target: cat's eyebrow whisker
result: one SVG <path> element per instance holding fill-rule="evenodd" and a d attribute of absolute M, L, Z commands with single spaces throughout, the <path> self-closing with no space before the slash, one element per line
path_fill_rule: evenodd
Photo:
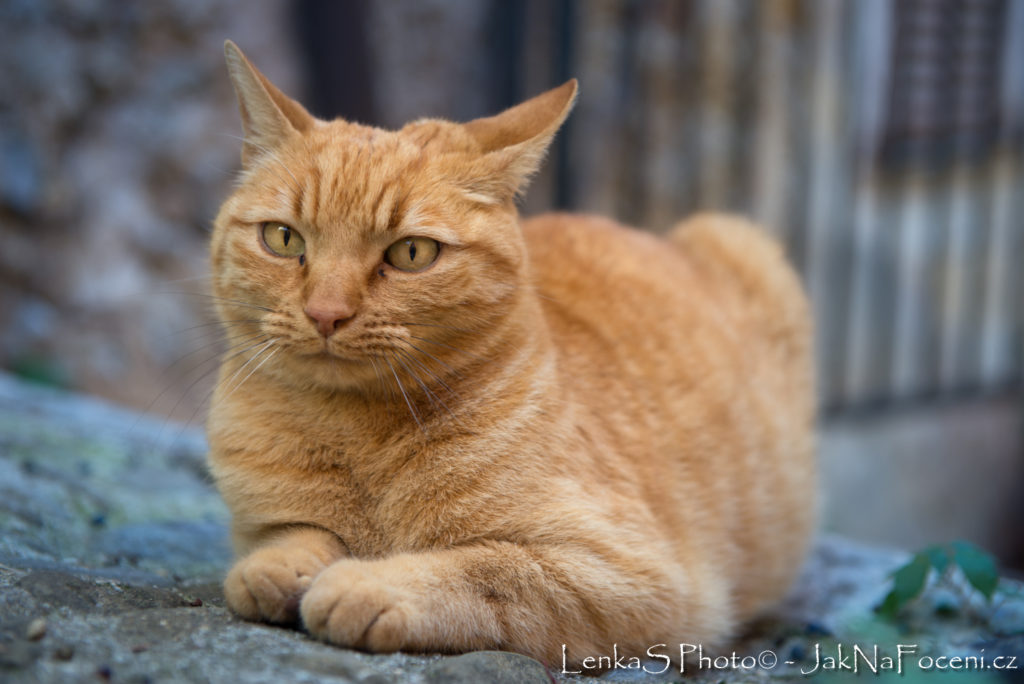
<path fill-rule="evenodd" d="M 419 418 L 395 370 L 394 366 L 389 358 L 385 356 L 382 357 L 387 364 L 392 374 L 410 412 L 415 421 L 421 430 L 425 432 L 424 427 Z"/>

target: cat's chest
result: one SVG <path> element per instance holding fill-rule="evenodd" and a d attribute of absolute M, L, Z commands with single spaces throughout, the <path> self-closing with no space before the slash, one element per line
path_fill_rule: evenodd
<path fill-rule="evenodd" d="M 327 442 L 313 441 L 293 435 L 290 439 L 277 439 L 272 447 L 256 451 L 213 450 L 211 459 L 218 484 L 235 517 L 235 523 L 245 528 L 300 524 L 311 524 L 330 530 L 338 535 L 355 556 L 374 557 L 431 547 L 441 541 L 450 541 L 453 535 L 443 513 L 443 503 L 435 493 L 446 490 L 444 478 L 430 468 L 423 453 L 414 444 L 380 445 L 367 440 L 361 443 L 342 437 Z"/>

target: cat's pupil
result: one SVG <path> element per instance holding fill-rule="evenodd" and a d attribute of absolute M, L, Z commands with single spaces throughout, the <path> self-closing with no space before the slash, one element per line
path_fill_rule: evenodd
<path fill-rule="evenodd" d="M 409 257 L 411 262 L 415 261 L 417 251 L 415 243 L 410 243 L 409 250 Z"/>
<path fill-rule="evenodd" d="M 282 236 L 283 243 L 286 247 L 290 240 L 290 229 L 286 228 L 282 228 Z"/>

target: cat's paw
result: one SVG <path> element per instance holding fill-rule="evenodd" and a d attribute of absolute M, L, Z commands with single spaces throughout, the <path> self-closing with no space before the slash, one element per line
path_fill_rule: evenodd
<path fill-rule="evenodd" d="M 404 649 L 420 649 L 428 647 L 429 635 L 423 633 L 425 626 L 418 596 L 412 589 L 391 581 L 374 571 L 374 565 L 356 560 L 343 560 L 335 563 L 319 575 L 301 602 L 301 614 L 304 625 L 313 636 L 340 646 L 359 648 L 375 652 L 392 652 Z"/>
<path fill-rule="evenodd" d="M 257 550 L 237 562 L 228 574 L 224 586 L 225 597 L 228 607 L 242 617 L 253 621 L 265 621 L 280 624 L 291 624 L 297 622 L 299 615 L 299 606 L 303 595 L 310 587 L 314 579 L 326 566 L 323 560 L 307 549 L 292 547 L 266 547 Z"/>

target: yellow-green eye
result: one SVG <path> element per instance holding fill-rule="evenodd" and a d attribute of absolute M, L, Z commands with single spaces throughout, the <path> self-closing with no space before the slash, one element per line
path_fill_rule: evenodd
<path fill-rule="evenodd" d="M 409 237 L 392 244 L 385 253 L 385 261 L 397 269 L 410 272 L 420 271 L 431 265 L 436 259 L 440 250 L 440 244 L 434 239 L 423 237 Z"/>
<path fill-rule="evenodd" d="M 301 235 L 294 229 L 284 224 L 277 222 L 267 222 L 262 225 L 261 233 L 263 242 L 269 251 L 278 256 L 285 257 L 301 257 L 305 251 L 305 242 Z"/>

